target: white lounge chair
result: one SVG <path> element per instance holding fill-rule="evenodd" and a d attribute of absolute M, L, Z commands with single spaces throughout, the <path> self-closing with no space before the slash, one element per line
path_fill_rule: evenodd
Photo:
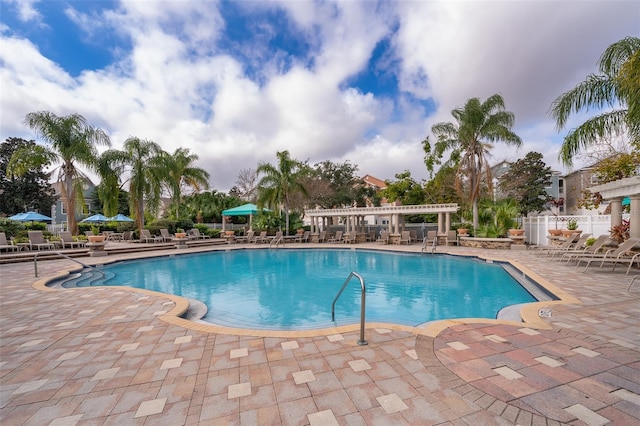
<path fill-rule="evenodd" d="M 342 243 L 343 231 L 337 231 L 334 237 L 328 239 L 328 242 L 331 243 Z"/>
<path fill-rule="evenodd" d="M 410 231 L 401 231 L 401 236 L 399 240 L 398 240 L 396 244 L 400 245 L 404 243 L 408 244 L 407 245 L 411 244 L 411 240 Z"/>
<path fill-rule="evenodd" d="M 380 235 L 376 241 L 379 244 L 388 244 L 389 242 L 389 232 L 387 231 L 382 231 L 381 230 Z"/>

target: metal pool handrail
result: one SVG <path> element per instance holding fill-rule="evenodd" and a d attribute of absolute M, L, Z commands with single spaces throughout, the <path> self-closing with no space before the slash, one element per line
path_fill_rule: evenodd
<path fill-rule="evenodd" d="M 64 254 L 58 251 L 54 251 L 52 252 L 42 252 L 43 255 L 44 254 L 49 254 L 54 253 L 73 262 L 77 263 L 83 266 L 84 267 L 91 269 L 99 273 L 105 278 L 105 276 L 104 272 L 93 266 L 87 265 Z M 38 277 L 37 262 L 38 255 L 41 254 L 40 252 L 34 255 L 34 267 L 35 277 Z"/>
<path fill-rule="evenodd" d="M 424 237 L 422 246 L 421 251 L 423 254 L 426 250 L 427 246 L 427 241 L 428 241 L 427 237 Z M 432 246 L 431 253 L 435 253 L 436 252 L 437 242 L 437 238 L 436 236 L 433 240 Z"/>
<path fill-rule="evenodd" d="M 355 272 L 351 272 L 345 281 L 342 287 L 336 296 L 332 304 L 332 321 L 335 321 L 335 305 L 338 299 L 344 290 L 351 279 L 354 276 L 358 278 L 360 282 L 361 288 L 361 309 L 360 332 L 360 337 L 358 341 L 357 340 L 358 345 L 368 345 L 364 335 L 365 325 L 365 311 L 366 293 L 366 289 L 365 284 L 363 279 L 360 275 Z"/>

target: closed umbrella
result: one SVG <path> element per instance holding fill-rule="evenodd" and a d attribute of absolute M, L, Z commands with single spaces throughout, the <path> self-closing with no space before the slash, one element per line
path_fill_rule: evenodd
<path fill-rule="evenodd" d="M 80 222 L 91 223 L 107 222 L 110 219 L 101 214 L 95 214 L 84 219 Z"/>
<path fill-rule="evenodd" d="M 8 218 L 15 221 L 27 222 L 34 221 L 52 221 L 52 218 L 33 211 L 29 211 L 31 212 L 20 213 L 10 217 Z"/>
<path fill-rule="evenodd" d="M 122 214 L 116 214 L 118 215 L 108 218 L 108 221 L 125 222 L 133 222 L 134 220 Z"/>

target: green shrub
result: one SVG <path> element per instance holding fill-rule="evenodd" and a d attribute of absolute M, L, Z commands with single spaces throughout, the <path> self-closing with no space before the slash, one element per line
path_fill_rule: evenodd
<path fill-rule="evenodd" d="M 26 230 L 34 230 L 45 231 L 46 229 L 46 223 L 42 222 L 26 222 L 24 225 Z"/>
<path fill-rule="evenodd" d="M 585 242 L 585 246 L 588 247 L 592 246 L 595 242 L 596 240 L 597 239 L 593 237 L 589 237 Z"/>
<path fill-rule="evenodd" d="M 3 218 L 0 218 L 0 232 L 5 232 L 6 236 L 8 239 L 12 238 L 16 236 L 18 232 L 25 229 L 24 225 L 21 223 L 16 221 Z"/>
<path fill-rule="evenodd" d="M 201 224 L 195 224 L 194 223 L 193 228 L 198 229 L 198 230 L 201 234 L 209 236 L 211 235 L 211 231 L 207 225 Z"/>
<path fill-rule="evenodd" d="M 187 218 L 176 219 L 175 224 L 176 228 L 181 228 L 187 231 L 193 228 L 194 227 L 194 223 L 191 219 Z"/>

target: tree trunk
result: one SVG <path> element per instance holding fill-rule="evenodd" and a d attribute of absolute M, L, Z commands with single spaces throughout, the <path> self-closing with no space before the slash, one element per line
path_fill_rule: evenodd
<path fill-rule="evenodd" d="M 76 201 L 75 192 L 73 184 L 73 179 L 68 176 L 65 176 L 63 196 L 63 203 L 65 195 L 64 192 L 66 192 L 66 202 L 67 226 L 68 230 L 74 235 L 78 235 L 79 231 L 75 215 L 76 211 Z"/>
<path fill-rule="evenodd" d="M 474 200 L 472 204 L 473 224 L 474 232 L 474 236 L 478 226 L 479 219 L 478 206 L 478 201 Z"/>

